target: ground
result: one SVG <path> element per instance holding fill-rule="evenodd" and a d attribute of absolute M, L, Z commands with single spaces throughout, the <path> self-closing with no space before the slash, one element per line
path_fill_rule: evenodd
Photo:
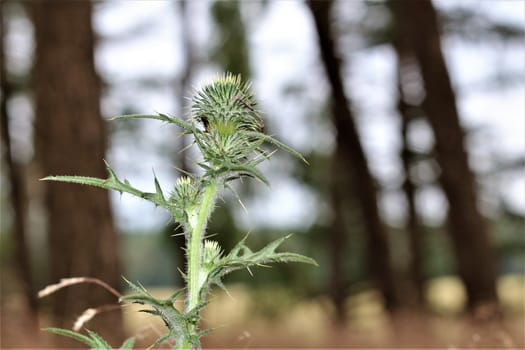
<path fill-rule="evenodd" d="M 269 348 L 444 348 L 448 349 L 469 348 L 490 348 L 505 349 L 525 347 L 523 301 L 523 276 L 499 281 L 505 293 L 500 292 L 505 309 L 504 320 L 480 322 L 455 310 L 459 305 L 457 301 L 461 293 L 454 279 L 441 280 L 438 285 L 430 286 L 428 295 L 433 298 L 433 310 L 400 312 L 391 317 L 382 312 L 377 292 L 371 291 L 363 292 L 348 299 L 347 305 L 350 317 L 346 325 L 334 325 L 331 320 L 332 309 L 328 298 L 323 297 L 302 301 L 293 301 L 284 290 L 273 290 L 254 292 L 244 285 L 233 285 L 229 287 L 229 295 L 221 291 L 215 293 L 203 316 L 203 326 L 216 329 L 202 340 L 204 348 L 233 348 L 246 349 Z M 2 348 L 42 348 L 48 345 L 48 338 L 34 326 L 22 298 L 15 293 L 3 293 L 2 298 Z M 126 329 L 138 339 L 137 348 L 147 348 L 165 329 L 161 321 L 148 314 L 136 313 L 133 306 L 124 308 Z M 157 296 L 169 295 L 170 290 L 165 288 L 151 288 L 150 292 Z M 45 315 L 41 315 L 41 326 L 46 326 Z"/>

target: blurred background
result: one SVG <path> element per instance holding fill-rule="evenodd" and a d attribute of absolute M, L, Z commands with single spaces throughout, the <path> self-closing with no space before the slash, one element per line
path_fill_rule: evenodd
<path fill-rule="evenodd" d="M 100 288 L 87 285 L 73 286 L 43 300 L 35 299 L 38 290 L 67 276 L 94 276 L 123 289 L 122 276 L 143 283 L 154 295 L 166 295 L 182 282 L 177 268 L 183 268 L 182 240 L 168 214 L 134 197 L 81 186 L 37 181 L 47 175 L 79 175 L 105 177 L 104 158 L 120 176 L 143 190 L 154 190 L 153 172 L 167 190 L 183 170 L 198 171 L 196 150 L 178 152 L 192 141 L 181 137 L 176 127 L 153 121 L 106 122 L 109 117 L 126 113 L 164 113 L 187 117 L 192 91 L 225 70 L 252 81 L 268 133 L 296 148 L 309 160 L 309 167 L 279 151 L 261 170 L 271 180 L 271 189 L 251 180 L 236 185 L 246 211 L 231 193 L 224 193 L 208 229 L 227 250 L 249 231 L 249 243 L 256 248 L 278 237 L 294 232 L 284 248 L 314 257 L 321 266 L 283 265 L 238 272 L 228 279 L 229 295 L 215 290 L 202 325 L 217 329 L 203 339 L 204 347 L 245 348 L 276 347 L 369 347 L 516 348 L 524 345 L 525 271 L 525 2 L 512 0 L 358 1 L 172 1 L 32 2 L 7 0 L 1 2 L 1 249 L 1 347 L 6 348 L 42 348 L 72 345 L 38 331 L 45 326 L 69 327 L 86 308 L 116 303 L 115 297 Z M 165 329 L 152 317 L 127 307 L 101 314 L 87 324 L 117 345 L 125 336 L 136 335 L 144 348 Z"/>

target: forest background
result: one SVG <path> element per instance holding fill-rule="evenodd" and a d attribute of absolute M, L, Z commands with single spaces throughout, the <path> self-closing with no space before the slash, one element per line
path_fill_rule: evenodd
<path fill-rule="evenodd" d="M 105 177 L 104 159 L 142 190 L 153 190 L 152 171 L 164 183 L 173 183 L 182 169 L 195 170 L 196 152 L 178 152 L 189 142 L 174 127 L 150 122 L 110 123 L 106 119 L 124 113 L 164 113 L 187 116 L 191 92 L 220 72 L 230 71 L 252 81 L 267 130 L 303 153 L 310 163 L 308 167 L 280 152 L 263 169 L 273 186 L 269 188 L 248 180 L 238 187 L 246 211 L 231 194 L 223 196 L 209 229 L 227 249 L 248 232 L 256 246 L 292 232 L 287 248 L 314 257 L 321 267 L 289 265 L 238 273 L 228 280 L 231 297 L 218 292 L 205 317 L 206 325 L 220 327 L 203 341 L 208 347 L 432 347 L 524 347 L 525 230 L 525 2 L 521 1 L 338 1 L 179 1 L 73 2 L 1 1 L 1 116 L 2 120 L 1 215 L 1 348 L 37 348 L 57 345 L 57 339 L 39 333 L 42 326 L 70 327 L 84 309 L 116 302 L 97 287 L 78 286 L 60 292 L 56 297 L 38 301 L 36 291 L 67 276 L 99 277 L 115 287 L 124 288 L 121 276 L 142 283 L 160 296 L 182 282 L 177 268 L 185 265 L 180 239 L 170 218 L 147 203 L 131 197 L 73 185 L 38 182 L 45 175 L 70 174 Z M 134 333 L 145 346 L 163 326 L 126 309 L 100 314 L 88 326 L 115 341 Z"/>

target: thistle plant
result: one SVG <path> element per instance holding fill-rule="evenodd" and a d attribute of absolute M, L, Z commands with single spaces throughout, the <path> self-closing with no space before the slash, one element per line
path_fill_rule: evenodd
<path fill-rule="evenodd" d="M 113 120 L 144 119 L 153 119 L 177 125 L 186 133 L 193 136 L 193 142 L 202 154 L 202 160 L 196 164 L 203 170 L 201 176 L 189 174 L 180 177 L 170 192 L 164 192 L 158 180 L 154 177 L 155 192 L 144 192 L 132 186 L 129 181 L 120 179 L 107 163 L 108 177 L 104 179 L 79 176 L 50 176 L 42 180 L 59 181 L 95 186 L 137 196 L 169 211 L 174 220 L 180 224 L 183 229 L 186 240 L 185 252 L 188 264 L 182 276 L 186 286 L 176 291 L 167 299 L 157 299 L 139 284 L 126 281 L 133 293 L 120 297 L 120 303 L 137 303 L 149 307 L 141 311 L 163 318 L 168 333 L 158 339 L 154 345 L 169 341 L 174 345 L 173 349 L 201 349 L 200 337 L 210 331 L 199 329 L 200 314 L 207 303 L 206 299 L 211 287 L 215 285 L 224 289 L 223 278 L 233 271 L 276 262 L 298 262 L 316 265 L 315 260 L 299 254 L 287 252 L 277 252 L 278 248 L 288 236 L 279 239 L 256 251 L 252 251 L 246 244 L 247 237 L 243 238 L 230 252 L 225 252 L 217 242 L 206 238 L 206 227 L 221 191 L 229 189 L 237 195 L 230 186 L 232 181 L 245 177 L 253 178 L 269 185 L 268 179 L 256 168 L 260 163 L 270 158 L 274 151 L 269 151 L 262 147 L 266 144 L 281 149 L 306 162 L 299 153 L 269 135 L 264 134 L 264 124 L 249 85 L 241 81 L 240 76 L 226 74 L 215 79 L 193 95 L 191 106 L 191 115 L 187 120 L 163 114 L 149 115 L 125 115 L 113 118 Z M 74 338 L 94 348 L 112 348 L 95 333 L 88 331 L 88 336 L 72 331 L 53 328 L 49 331 Z M 173 303 L 184 297 L 184 310 L 178 310 Z M 121 349 L 131 349 L 134 341 L 128 340 Z"/>

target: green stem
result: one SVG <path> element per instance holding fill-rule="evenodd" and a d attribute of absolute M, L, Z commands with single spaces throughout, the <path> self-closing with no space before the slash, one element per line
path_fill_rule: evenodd
<path fill-rule="evenodd" d="M 178 340 L 175 348 L 173 349 L 176 350 L 192 350 L 193 348 L 193 346 L 189 340 L 190 339 L 185 339 L 183 338 Z"/>
<path fill-rule="evenodd" d="M 187 313 L 196 308 L 201 302 L 201 290 L 205 281 L 201 281 L 203 245 L 202 242 L 207 223 L 211 213 L 213 211 L 219 182 L 219 178 L 211 178 L 204 186 L 204 190 L 200 198 L 199 205 L 189 212 L 188 225 L 186 228 L 189 234 L 189 240 L 187 248 L 187 258 L 188 262 L 187 279 L 187 287 L 186 310 Z M 175 349 L 182 350 L 200 349 L 200 345 L 197 340 L 191 338 L 187 336 L 188 333 L 184 332 L 177 340 Z M 195 335 L 199 324 L 189 325 L 189 333 Z M 197 344 L 193 343 L 197 341 Z"/>
<path fill-rule="evenodd" d="M 191 231 L 189 246 L 187 247 L 188 251 L 188 294 L 186 306 L 186 311 L 188 312 L 198 306 L 201 301 L 200 298 L 200 291 L 202 287 L 202 281 L 200 281 L 200 275 L 202 259 L 202 242 L 203 236 L 209 216 L 213 210 L 215 200 L 218 187 L 218 179 L 211 179 L 209 183 L 206 186 L 201 198 L 201 202 L 198 209 L 197 215 L 193 223 L 191 223 Z"/>

